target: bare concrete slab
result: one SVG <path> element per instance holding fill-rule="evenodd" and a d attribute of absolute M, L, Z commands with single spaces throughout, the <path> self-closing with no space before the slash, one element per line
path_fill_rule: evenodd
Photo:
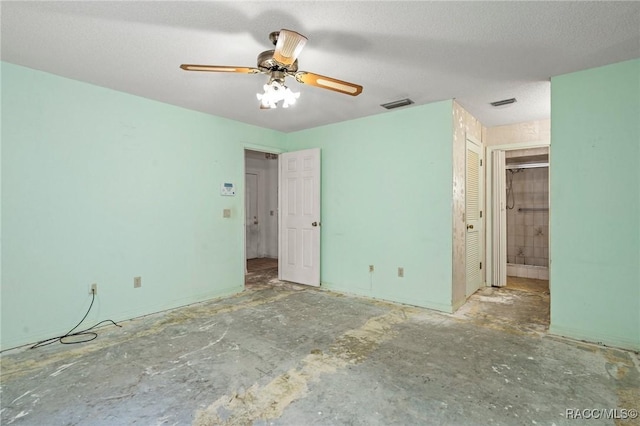
<path fill-rule="evenodd" d="M 312 425 L 441 424 L 445 425 L 582 424 L 567 417 L 567 409 L 640 409 L 640 375 L 635 353 L 547 336 L 545 330 L 545 314 L 534 315 L 535 308 L 543 309 L 547 299 L 515 290 L 483 289 L 454 316 L 413 307 L 350 296 L 279 282 L 272 278 L 236 296 L 203 303 L 122 323 L 123 328 L 102 328 L 97 340 L 81 345 L 54 345 L 32 350 L 20 349 L 1 354 L 1 420 L 3 425 L 182 425 L 253 424 Z M 588 424 L 619 425 L 637 424 L 637 420 L 601 419 Z"/>

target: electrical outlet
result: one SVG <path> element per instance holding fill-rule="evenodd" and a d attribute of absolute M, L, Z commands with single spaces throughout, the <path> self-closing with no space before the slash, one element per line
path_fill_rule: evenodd
<path fill-rule="evenodd" d="M 374 265 L 369 265 L 369 272 L 374 272 Z"/>
<path fill-rule="evenodd" d="M 93 294 L 96 295 L 97 293 L 97 283 L 92 283 L 90 287 L 90 289 L 89 294 Z"/>
<path fill-rule="evenodd" d="M 141 286 L 141 277 L 137 276 L 139 277 L 134 277 L 134 288 L 140 288 Z"/>
<path fill-rule="evenodd" d="M 223 209 L 223 218 L 230 218 L 231 216 L 231 210 L 229 209 Z"/>
<path fill-rule="evenodd" d="M 404 269 L 403 267 L 399 267 L 398 270 L 398 277 L 404 277 Z"/>

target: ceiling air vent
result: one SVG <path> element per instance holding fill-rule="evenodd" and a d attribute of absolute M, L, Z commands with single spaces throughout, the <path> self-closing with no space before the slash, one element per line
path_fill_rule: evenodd
<path fill-rule="evenodd" d="M 413 104 L 414 102 L 410 99 L 406 98 L 406 99 L 399 100 L 383 104 L 381 104 L 381 106 L 387 109 L 393 109 Z"/>
<path fill-rule="evenodd" d="M 506 99 L 498 101 L 491 102 L 490 104 L 495 107 L 503 106 L 517 102 L 516 98 L 509 98 L 511 99 Z"/>

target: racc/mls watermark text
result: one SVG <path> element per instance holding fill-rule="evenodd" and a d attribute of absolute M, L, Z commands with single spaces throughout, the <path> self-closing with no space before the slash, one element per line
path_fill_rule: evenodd
<path fill-rule="evenodd" d="M 622 408 L 608 409 L 599 408 L 595 409 L 585 409 L 569 408 L 565 410 L 565 417 L 569 420 L 621 420 L 634 419 L 638 418 L 638 409 L 626 409 Z"/>

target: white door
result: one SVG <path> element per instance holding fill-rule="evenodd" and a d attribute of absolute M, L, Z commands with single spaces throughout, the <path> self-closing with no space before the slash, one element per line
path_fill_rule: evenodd
<path fill-rule="evenodd" d="M 280 222 L 279 233 L 279 279 L 307 285 L 320 286 L 320 149 L 311 149 L 280 154 L 279 193 L 279 202 Z"/>
<path fill-rule="evenodd" d="M 483 174 L 482 170 L 483 150 L 479 143 L 475 143 L 472 139 L 467 139 L 466 146 L 466 202 L 465 209 L 466 231 L 466 295 L 467 297 L 474 293 L 482 285 L 483 235 L 483 222 L 482 217 L 483 195 L 482 191 L 483 183 Z"/>
<path fill-rule="evenodd" d="M 501 150 L 497 150 L 493 152 L 492 161 L 492 231 L 492 274 L 491 285 L 501 287 L 506 285 L 506 279 L 507 275 L 506 270 L 507 259 L 506 210 L 505 206 L 506 196 L 506 183 L 505 152 Z"/>
<path fill-rule="evenodd" d="M 254 173 L 245 173 L 245 230 L 246 252 L 246 259 L 252 259 L 258 257 L 259 253 L 260 230 L 258 216 L 258 175 Z"/>

